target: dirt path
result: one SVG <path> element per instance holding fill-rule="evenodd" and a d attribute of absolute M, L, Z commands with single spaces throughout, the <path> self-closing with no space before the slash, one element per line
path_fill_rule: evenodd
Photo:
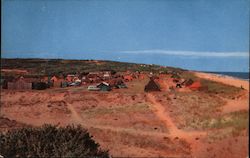
<path fill-rule="evenodd" d="M 157 137 L 161 137 L 168 136 L 168 134 L 167 133 L 159 132 L 146 131 L 133 129 L 131 128 L 126 128 L 116 127 L 104 125 L 99 125 L 89 124 L 85 122 L 77 112 L 73 106 L 69 103 L 67 103 L 67 106 L 68 108 L 71 112 L 72 119 L 74 123 L 79 124 L 86 128 L 96 128 L 100 129 L 109 130 L 115 132 L 124 132 L 135 135 L 144 135 Z"/>
<path fill-rule="evenodd" d="M 159 119 L 163 121 L 165 125 L 169 130 L 170 133 L 179 133 L 180 130 L 179 130 L 173 122 L 171 118 L 164 108 L 161 103 L 157 102 L 154 96 L 153 95 L 153 94 L 148 93 L 147 96 L 148 100 L 152 103 L 151 105 L 154 110 L 153 111 Z"/>
<path fill-rule="evenodd" d="M 86 128 L 96 128 L 100 129 L 109 130 L 116 132 L 125 132 L 136 135 L 145 135 L 159 137 L 159 136 L 162 137 L 166 136 L 173 137 L 190 138 L 198 136 L 201 136 L 205 134 L 204 132 L 198 132 L 194 131 L 190 132 L 184 132 L 178 129 L 172 121 L 170 117 L 171 116 L 166 115 L 164 108 L 161 104 L 156 101 L 153 95 L 149 94 L 151 101 L 153 101 L 157 108 L 155 112 L 157 113 L 156 115 L 158 116 L 160 120 L 162 120 L 171 131 L 171 133 L 157 132 L 150 131 L 138 130 L 130 128 L 126 128 L 116 127 L 104 125 L 99 125 L 89 124 L 84 121 L 77 111 L 73 106 L 73 105 L 67 102 L 66 103 L 68 108 L 71 112 L 72 119 L 74 123 L 79 124 Z"/>
<path fill-rule="evenodd" d="M 148 93 L 147 96 L 148 100 L 152 103 L 151 106 L 156 110 L 154 111 L 157 117 L 164 122 L 170 133 L 169 132 L 169 137 L 175 138 L 176 137 L 184 139 L 190 144 L 192 152 L 192 154 L 196 154 L 198 147 L 199 147 L 203 144 L 201 143 L 203 142 L 199 141 L 201 137 L 206 137 L 207 135 L 207 131 L 185 131 L 178 129 L 174 122 L 173 123 L 172 119 L 161 103 L 157 101 L 153 95 L 153 94 Z"/>
<path fill-rule="evenodd" d="M 74 123 L 78 123 L 86 127 L 91 128 L 89 127 L 96 128 L 105 129 L 120 132 L 126 132 L 134 134 L 139 134 L 155 136 L 171 136 L 175 137 L 177 136 L 182 137 L 199 136 L 206 134 L 206 132 L 195 131 L 189 132 L 183 131 L 178 129 L 174 123 L 171 118 L 165 110 L 161 103 L 157 102 L 155 98 L 152 94 L 147 94 L 148 99 L 153 103 L 153 108 L 155 109 L 155 113 L 158 118 L 163 121 L 168 128 L 170 133 L 156 132 L 147 131 L 131 129 L 132 128 L 123 128 L 110 126 L 96 125 L 86 123 L 78 113 L 76 109 L 73 106 L 73 105 L 67 102 L 66 103 L 68 108 L 71 112 L 71 115 L 73 119 Z"/>
<path fill-rule="evenodd" d="M 83 120 L 80 115 L 79 115 L 75 109 L 72 105 L 73 104 L 71 104 L 67 102 L 66 101 L 67 107 L 69 110 L 70 110 L 72 118 L 73 118 L 74 123 L 77 123 L 82 124 Z"/>
<path fill-rule="evenodd" d="M 165 109 L 163 105 L 159 102 L 157 101 L 153 94 L 148 93 L 147 96 L 148 100 L 152 103 L 151 105 L 154 110 L 153 112 L 154 112 L 159 119 L 163 121 L 167 128 L 168 128 L 170 135 L 175 136 L 183 137 L 186 138 L 192 136 L 200 136 L 208 134 L 206 133 L 208 132 L 198 131 L 185 131 L 178 129 L 174 122 L 173 121 L 169 114 Z"/>
<path fill-rule="evenodd" d="M 228 113 L 237 111 L 242 110 L 249 110 L 249 81 L 247 81 L 231 77 L 224 76 L 220 76 L 215 74 L 207 73 L 194 72 L 195 75 L 201 78 L 202 78 L 219 82 L 237 87 L 241 87 L 241 86 L 247 91 L 245 92 L 244 92 L 247 96 L 235 99 L 236 100 L 225 99 L 227 98 L 220 98 L 227 102 L 222 108 L 222 113 Z"/>
<path fill-rule="evenodd" d="M 242 99 L 244 98 L 241 98 L 236 100 L 232 100 L 223 98 L 221 98 L 227 102 L 226 105 L 225 104 L 222 108 L 222 113 L 227 113 L 234 112 L 242 110 L 249 110 L 249 100 L 246 98 Z"/>
<path fill-rule="evenodd" d="M 152 108 L 153 108 L 156 115 L 159 119 L 163 121 L 168 128 L 169 129 L 169 133 L 159 132 L 150 131 L 138 130 L 130 128 L 125 128 L 109 126 L 89 124 L 84 121 L 72 104 L 66 102 L 68 108 L 71 112 L 74 123 L 81 124 L 84 128 L 89 129 L 94 128 L 113 131 L 114 132 L 125 132 L 129 134 L 136 135 L 144 135 L 156 137 L 164 137 L 175 138 L 177 137 L 181 139 L 185 139 L 191 146 L 193 153 L 192 151 L 193 154 L 196 149 L 196 148 L 200 146 L 201 142 L 196 140 L 204 136 L 207 136 L 207 132 L 199 131 L 185 131 L 179 130 L 169 115 L 165 110 L 164 106 L 156 100 L 153 94 L 147 94 L 148 101 L 149 100 L 152 104 Z"/>
<path fill-rule="evenodd" d="M 83 127 L 88 128 L 96 128 L 100 129 L 109 130 L 116 132 L 126 132 L 132 134 L 138 134 L 142 135 L 155 136 L 159 137 L 160 136 L 168 136 L 167 133 L 158 132 L 146 131 L 141 130 L 137 130 L 130 128 L 123 128 L 104 125 L 99 125 L 89 124 L 84 121 L 77 111 L 73 106 L 73 105 L 67 102 L 66 103 L 69 110 L 70 110 L 73 122 L 77 124 L 81 124 Z M 70 97 L 70 92 L 69 95 Z"/>

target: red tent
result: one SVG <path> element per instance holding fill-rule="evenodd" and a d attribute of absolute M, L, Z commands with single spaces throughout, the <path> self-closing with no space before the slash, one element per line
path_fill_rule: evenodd
<path fill-rule="evenodd" d="M 188 87 L 192 90 L 199 90 L 201 88 L 201 84 L 200 81 L 194 81 L 196 82 L 192 82 L 194 83 L 189 86 Z"/>

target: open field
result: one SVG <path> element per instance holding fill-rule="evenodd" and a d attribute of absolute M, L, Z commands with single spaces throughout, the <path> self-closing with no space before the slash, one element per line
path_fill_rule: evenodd
<path fill-rule="evenodd" d="M 41 91 L 37 90 L 1 90 L 1 114 L 0 125 L 2 131 L 27 125 L 36 126 L 40 126 L 46 123 L 61 126 L 65 126 L 69 124 L 79 124 L 86 128 L 103 149 L 107 149 L 112 156 L 149 157 L 216 157 L 221 158 L 226 157 L 245 158 L 248 154 L 248 145 L 247 141 L 249 137 L 248 133 L 249 111 L 249 92 L 247 88 L 242 89 L 237 85 L 228 85 L 227 82 L 223 83 L 218 82 L 214 76 L 212 82 L 207 75 L 203 84 L 209 87 L 205 90 L 199 90 L 193 91 L 185 87 L 171 91 L 169 89 L 170 84 L 169 75 L 162 75 L 158 80 L 162 88 L 161 92 L 144 93 L 144 86 L 149 81 L 148 77 L 142 80 L 136 79 L 127 83 L 128 89 L 115 89 L 109 92 L 101 92 L 87 91 L 87 86 L 60 88 L 53 88 Z M 185 77 L 191 77 L 195 80 L 203 80 L 202 76 L 196 77 L 185 72 Z M 247 84 L 245 80 L 243 85 Z"/>

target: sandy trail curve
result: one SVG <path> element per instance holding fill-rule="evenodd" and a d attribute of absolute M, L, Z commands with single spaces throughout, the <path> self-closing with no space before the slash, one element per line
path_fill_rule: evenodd
<path fill-rule="evenodd" d="M 164 137 L 175 138 L 177 137 L 181 139 L 185 139 L 191 146 L 192 153 L 194 153 L 197 147 L 199 147 L 201 143 L 200 141 L 195 141 L 196 138 L 200 138 L 204 136 L 207 136 L 207 132 L 203 131 L 185 131 L 179 130 L 169 115 L 165 110 L 162 104 L 158 102 L 157 101 L 153 95 L 154 94 L 147 94 L 148 101 L 149 100 L 152 104 L 151 106 L 155 109 L 154 111 L 157 117 L 165 123 L 169 130 L 169 133 L 159 132 L 148 131 L 138 130 L 130 128 L 123 128 L 110 126 L 96 125 L 86 123 L 79 114 L 72 104 L 66 102 L 68 108 L 71 112 L 73 121 L 78 124 L 80 124 L 85 128 L 89 129 L 94 128 L 113 131 L 114 132 L 125 132 L 129 134 L 136 135 L 143 135 L 155 137 Z"/>
<path fill-rule="evenodd" d="M 73 105 L 67 102 L 66 103 L 68 108 L 71 112 L 72 120 L 73 118 L 74 123 L 79 124 L 86 128 L 96 128 L 100 129 L 109 130 L 116 132 L 126 132 L 130 134 L 139 135 L 145 135 L 157 137 L 176 137 L 185 138 L 187 139 L 191 137 L 192 138 L 197 136 L 201 136 L 207 133 L 203 132 L 197 131 L 188 132 L 184 132 L 178 129 L 177 128 L 173 122 L 172 122 L 170 117 L 165 117 L 164 111 L 163 107 L 152 98 L 158 106 L 157 105 L 158 109 L 156 110 L 160 110 L 158 115 L 157 116 L 162 120 L 164 120 L 164 122 L 166 125 L 170 123 L 171 125 L 171 127 L 168 126 L 168 127 L 171 131 L 171 133 L 158 132 L 148 131 L 138 130 L 130 128 L 126 128 L 116 127 L 104 125 L 99 125 L 89 124 L 84 121 L 77 111 L 73 106 Z"/>
<path fill-rule="evenodd" d="M 172 119 L 161 103 L 156 100 L 153 94 L 148 93 L 147 96 L 148 100 L 152 103 L 151 106 L 155 109 L 154 111 L 157 117 L 164 122 L 170 133 L 168 134 L 172 137 L 178 137 L 187 139 L 200 136 L 204 136 L 208 134 L 207 133 L 206 131 L 185 131 L 178 129 L 174 122 L 173 123 Z"/>
<path fill-rule="evenodd" d="M 226 101 L 226 103 L 222 108 L 222 113 L 229 113 L 238 111 L 243 110 L 249 110 L 249 100 L 247 98 L 241 99 L 241 98 L 237 100 L 233 100 L 222 98 L 222 99 Z"/>
<path fill-rule="evenodd" d="M 85 122 L 77 112 L 74 107 L 70 103 L 66 103 L 68 108 L 71 112 L 72 119 L 74 123 L 79 124 L 86 128 L 96 128 L 100 129 L 109 130 L 115 132 L 125 132 L 131 134 L 138 135 L 145 135 L 150 136 L 159 137 L 170 136 L 166 133 L 160 132 L 153 132 L 149 131 L 137 130 L 130 128 L 126 128 L 116 127 L 104 125 L 99 125 L 89 124 Z"/>
<path fill-rule="evenodd" d="M 152 103 L 151 106 L 157 111 L 154 111 L 157 117 L 164 122 L 166 126 L 169 130 L 169 137 L 173 137 L 171 138 L 177 137 L 183 139 L 184 139 L 190 144 L 193 155 L 194 154 L 196 153 L 196 149 L 202 144 L 199 140 L 198 142 L 197 139 L 200 140 L 201 137 L 206 137 L 207 135 L 207 131 L 185 131 L 178 129 L 174 122 L 172 120 L 169 114 L 165 110 L 164 106 L 159 102 L 157 102 L 157 101 L 153 95 L 153 94 L 148 93 L 147 96 L 148 100 Z"/>
<path fill-rule="evenodd" d="M 221 76 L 214 74 L 208 73 L 194 72 L 194 74 L 198 77 L 223 83 L 229 85 L 237 87 L 241 87 L 241 86 L 247 91 L 243 92 L 247 95 L 244 97 L 242 97 L 235 100 L 225 99 L 227 98 L 220 98 L 227 102 L 226 103 L 222 108 L 222 113 L 228 113 L 243 110 L 249 110 L 249 81 L 244 80 L 231 77 L 225 76 Z"/>
<path fill-rule="evenodd" d="M 95 128 L 109 130 L 116 132 L 126 132 L 132 134 L 138 134 L 142 135 L 155 136 L 159 137 L 160 136 L 164 137 L 169 135 L 167 133 L 159 132 L 153 132 L 149 131 L 137 130 L 129 128 L 123 128 L 104 125 L 95 125 L 86 123 L 82 118 L 77 111 L 73 106 L 73 105 L 67 102 L 66 101 L 67 106 L 71 113 L 72 119 L 76 124 L 80 124 L 84 127 L 89 128 Z"/>
<path fill-rule="evenodd" d="M 148 93 L 147 96 L 148 100 L 152 103 L 151 105 L 154 110 L 153 111 L 159 119 L 163 121 L 165 125 L 169 129 L 170 133 L 176 133 L 180 131 L 173 122 L 171 118 L 168 114 L 165 109 L 162 105 L 161 103 L 157 102 L 155 98 L 152 94 Z"/>

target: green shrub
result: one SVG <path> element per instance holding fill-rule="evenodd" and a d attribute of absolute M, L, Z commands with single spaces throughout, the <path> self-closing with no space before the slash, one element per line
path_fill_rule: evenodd
<path fill-rule="evenodd" d="M 43 125 L 45 126 L 34 128 L 28 127 L 6 132 L 7 133 L 0 133 L 0 154 L 6 157 L 109 157 L 108 151 L 103 151 L 99 149 L 99 144 L 94 141 L 91 137 L 87 131 L 80 126 L 75 127 L 75 126 L 58 127 L 50 125 Z"/>

